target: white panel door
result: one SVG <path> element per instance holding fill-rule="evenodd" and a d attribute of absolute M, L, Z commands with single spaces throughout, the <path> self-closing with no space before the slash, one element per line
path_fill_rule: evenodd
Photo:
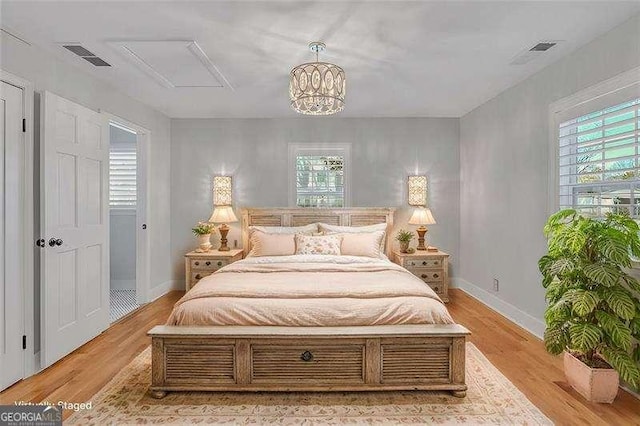
<path fill-rule="evenodd" d="M 0 186 L 2 193 L 0 197 L 0 281 L 0 391 L 24 377 L 24 353 L 22 345 L 22 337 L 24 333 L 23 298 L 23 255 L 21 233 L 24 225 L 21 210 L 24 194 L 24 134 L 22 130 L 23 110 L 23 90 L 7 83 L 0 82 L 0 149 L 2 153 L 0 161 Z"/>
<path fill-rule="evenodd" d="M 46 240 L 43 252 L 42 287 L 43 322 L 42 367 L 47 367 L 105 330 L 109 325 L 108 166 L 109 144 L 107 122 L 100 114 L 46 91 L 42 101 L 44 122 L 41 147 L 42 173 L 41 187 L 43 208 L 42 237 Z"/>

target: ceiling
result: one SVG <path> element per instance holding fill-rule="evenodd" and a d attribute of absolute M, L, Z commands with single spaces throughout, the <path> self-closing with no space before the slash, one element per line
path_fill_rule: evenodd
<path fill-rule="evenodd" d="M 307 47 L 309 41 L 320 40 L 327 44 L 327 52 L 320 58 L 343 66 L 347 76 L 346 108 L 339 116 L 355 117 L 459 117 L 513 85 L 640 12 L 640 1 L 496 2 L 473 1 L 429 2 L 348 2 L 310 1 L 261 2 L 177 1 L 148 2 L 140 1 L 5 1 L 1 5 L 2 28 L 107 82 L 129 95 L 172 117 L 294 117 L 288 98 L 288 73 L 293 66 L 313 58 Z M 515 58 L 540 41 L 559 41 L 558 45 L 522 65 L 510 65 Z M 78 43 L 113 66 L 96 67 L 61 46 L 65 43 Z M 205 58 L 186 51 L 191 41 L 195 41 Z M 140 55 L 127 53 L 123 46 L 139 49 Z M 2 42 L 19 43 L 11 37 L 2 37 Z M 168 83 L 153 75 L 158 70 Z"/>

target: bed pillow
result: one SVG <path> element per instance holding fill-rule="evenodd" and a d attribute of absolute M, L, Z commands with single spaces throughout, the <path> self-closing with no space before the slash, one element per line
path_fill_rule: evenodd
<path fill-rule="evenodd" d="M 339 234 L 369 233 L 379 231 L 383 231 L 383 235 L 380 242 L 380 249 L 381 257 L 384 257 L 386 241 L 385 235 L 386 237 L 387 224 L 383 223 L 365 226 L 343 226 L 319 223 L 319 230 L 326 235 L 341 233 Z"/>
<path fill-rule="evenodd" d="M 361 256 L 375 258 L 383 258 L 383 252 L 382 250 L 385 231 L 374 231 L 376 232 L 346 233 L 332 235 L 342 235 L 341 254 L 344 255 Z"/>
<path fill-rule="evenodd" d="M 291 233 L 267 233 L 256 230 L 251 234 L 251 250 L 247 257 L 276 256 L 285 256 L 295 254 L 296 250 L 295 234 Z"/>
<path fill-rule="evenodd" d="M 316 255 L 340 255 L 341 253 L 340 249 L 341 245 L 342 237 L 337 235 L 325 236 L 310 236 L 299 234 L 295 234 L 295 254 Z"/>
<path fill-rule="evenodd" d="M 249 231 L 250 235 L 256 231 L 260 231 L 264 233 L 271 234 L 300 234 L 311 235 L 318 232 L 318 223 L 308 224 L 310 225 L 292 227 L 276 226 L 250 226 Z"/>

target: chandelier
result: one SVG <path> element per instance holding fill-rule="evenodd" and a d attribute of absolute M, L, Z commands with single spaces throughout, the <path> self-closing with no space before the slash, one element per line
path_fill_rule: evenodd
<path fill-rule="evenodd" d="M 310 50 L 316 54 L 316 62 L 306 63 L 294 67 L 290 74 L 290 85 L 289 90 L 292 108 L 299 113 L 310 115 L 330 115 L 342 111 L 344 107 L 346 84 L 345 73 L 342 68 L 334 64 L 318 61 L 318 55 L 326 49 L 325 43 L 312 41 L 309 45 Z"/>

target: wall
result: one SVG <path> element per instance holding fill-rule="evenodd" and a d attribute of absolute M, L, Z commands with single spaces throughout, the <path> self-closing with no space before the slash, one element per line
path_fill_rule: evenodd
<path fill-rule="evenodd" d="M 110 284 L 111 289 L 136 289 L 136 209 L 118 209 L 110 208 Z M 124 145 L 123 148 L 135 148 L 138 136 L 110 125 L 110 146 Z"/>
<path fill-rule="evenodd" d="M 640 65 L 640 17 L 637 16 L 477 108 L 460 119 L 460 174 L 461 178 L 460 201 L 460 286 L 540 335 L 544 329 L 542 321 L 545 302 L 536 260 L 546 252 L 546 242 L 541 232 L 547 216 L 548 195 L 549 154 L 549 105 L 580 90 Z M 500 280 L 500 292 L 492 291 L 494 276 Z"/>
<path fill-rule="evenodd" d="M 352 206 L 361 207 L 397 206 L 396 222 L 400 225 L 406 224 L 410 211 L 406 203 L 406 175 L 424 172 L 429 178 L 429 201 L 438 224 L 429 227 L 428 241 L 451 254 L 454 275 L 458 269 L 459 180 L 458 119 L 328 118 L 301 117 L 292 119 L 172 119 L 171 182 L 171 248 L 175 279 L 184 279 L 182 255 L 196 246 L 194 237 L 190 233 L 191 227 L 200 220 L 207 220 L 212 210 L 212 176 L 216 174 L 229 174 L 234 176 L 235 211 L 238 215 L 240 207 L 284 207 L 288 205 L 288 143 L 351 143 Z M 236 238 L 241 245 L 240 224 L 235 223 L 228 238 L 232 247 Z"/>
<path fill-rule="evenodd" d="M 154 248 L 151 272 L 151 294 L 158 295 L 155 289 L 163 289 L 171 279 L 170 256 L 167 231 L 170 225 L 169 189 L 170 185 L 170 121 L 168 117 L 141 103 L 119 92 L 116 88 L 93 77 L 80 69 L 60 61 L 47 52 L 32 46 L 28 46 L 9 37 L 3 37 L 0 47 L 1 68 L 32 82 L 36 92 L 50 91 L 94 110 L 104 110 L 151 130 L 150 157 L 150 192 L 148 221 L 151 243 Z"/>

